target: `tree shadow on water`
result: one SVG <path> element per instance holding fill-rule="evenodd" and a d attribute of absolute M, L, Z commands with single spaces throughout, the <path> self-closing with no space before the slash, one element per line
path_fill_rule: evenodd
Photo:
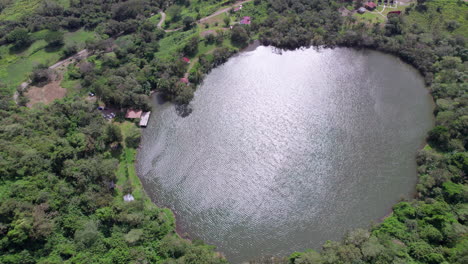
<path fill-rule="evenodd" d="M 191 114 L 193 110 L 191 106 L 189 104 L 186 104 L 182 105 L 176 105 L 175 108 L 178 115 L 183 118 L 187 117 Z"/>

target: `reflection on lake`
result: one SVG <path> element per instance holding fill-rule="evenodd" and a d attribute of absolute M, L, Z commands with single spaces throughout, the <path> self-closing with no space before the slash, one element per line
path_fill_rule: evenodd
<path fill-rule="evenodd" d="M 378 52 L 347 49 L 300 50 L 277 53 L 268 47 L 259 47 L 253 51 L 241 53 L 210 73 L 196 93 L 192 114 L 185 118 L 179 117 L 171 104 L 155 105 L 149 126 L 145 131 L 138 159 L 138 171 L 147 192 L 158 205 L 171 208 L 176 213 L 180 230 L 216 246 L 235 264 L 263 255 L 284 255 L 309 248 L 318 249 L 328 239 L 341 239 L 347 230 L 357 227 L 364 227 L 386 215 L 399 198 L 411 195 L 417 178 L 415 156 L 433 122 L 431 99 L 420 76 L 414 69 L 395 58 Z"/>

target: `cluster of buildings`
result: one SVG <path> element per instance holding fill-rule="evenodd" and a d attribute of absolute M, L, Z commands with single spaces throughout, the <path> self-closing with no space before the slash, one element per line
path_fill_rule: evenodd
<path fill-rule="evenodd" d="M 245 25 L 250 25 L 251 23 L 251 17 L 249 16 L 244 16 L 239 23 Z M 232 10 L 235 12 L 239 12 L 238 11 L 242 10 L 242 4 Z"/>
<path fill-rule="evenodd" d="M 365 13 L 367 10 L 372 11 L 373 11 L 377 8 L 378 4 L 393 4 L 396 2 L 393 0 L 377 0 L 378 2 L 378 3 L 371 1 L 366 2 L 363 7 L 358 8 L 357 12 L 361 14 Z M 394 14 L 398 15 L 401 14 L 401 11 L 391 11 L 387 14 Z"/>
<path fill-rule="evenodd" d="M 377 8 L 377 4 L 373 2 L 366 2 L 362 8 L 361 6 L 358 10 L 358 12 L 362 14 L 363 13 L 367 10 L 372 11 L 376 9 Z"/>
<path fill-rule="evenodd" d="M 141 110 L 128 109 L 126 114 L 125 117 L 127 119 L 140 119 L 139 124 L 140 127 L 147 127 L 151 113 L 152 112 L 144 112 Z"/>
<path fill-rule="evenodd" d="M 240 24 L 246 25 L 250 25 L 251 23 L 251 18 L 250 16 L 246 16 L 241 19 Z"/>

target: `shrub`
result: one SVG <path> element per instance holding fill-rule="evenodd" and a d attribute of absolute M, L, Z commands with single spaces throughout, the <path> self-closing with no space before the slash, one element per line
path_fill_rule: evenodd
<path fill-rule="evenodd" d="M 8 34 L 6 38 L 8 42 L 13 43 L 17 47 L 24 47 L 29 45 L 30 43 L 31 45 L 32 40 L 29 34 L 28 30 L 27 30 L 23 28 L 17 28 Z"/>
<path fill-rule="evenodd" d="M 53 47 L 62 46 L 64 43 L 64 36 L 63 32 L 57 31 L 51 31 L 46 35 L 45 40 L 48 44 L 48 45 Z"/>
<path fill-rule="evenodd" d="M 55 71 L 44 67 L 42 65 L 33 70 L 33 71 L 30 77 L 32 82 L 32 84 L 39 85 L 43 85 L 48 83 L 54 80 L 55 76 Z"/>

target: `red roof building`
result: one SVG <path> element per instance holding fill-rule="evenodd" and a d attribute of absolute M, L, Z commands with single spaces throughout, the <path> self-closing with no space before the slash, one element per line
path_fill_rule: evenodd
<path fill-rule="evenodd" d="M 128 109 L 126 114 L 125 117 L 125 118 L 130 119 L 137 119 L 141 118 L 142 112 L 141 110 Z"/>
<path fill-rule="evenodd" d="M 391 14 L 400 15 L 401 13 L 401 11 L 390 11 L 387 15 L 387 16 Z"/>
<path fill-rule="evenodd" d="M 367 8 L 369 10 L 373 10 L 378 6 L 373 2 L 368 2 L 365 4 L 365 8 Z"/>
<path fill-rule="evenodd" d="M 183 83 L 188 84 L 189 82 L 188 78 L 182 78 L 179 80 Z"/>
<path fill-rule="evenodd" d="M 240 22 L 240 24 L 249 25 L 251 24 L 251 17 L 249 16 L 245 16 Z"/>
<path fill-rule="evenodd" d="M 190 63 L 190 59 L 186 57 L 183 57 L 182 60 L 187 63 Z"/>

